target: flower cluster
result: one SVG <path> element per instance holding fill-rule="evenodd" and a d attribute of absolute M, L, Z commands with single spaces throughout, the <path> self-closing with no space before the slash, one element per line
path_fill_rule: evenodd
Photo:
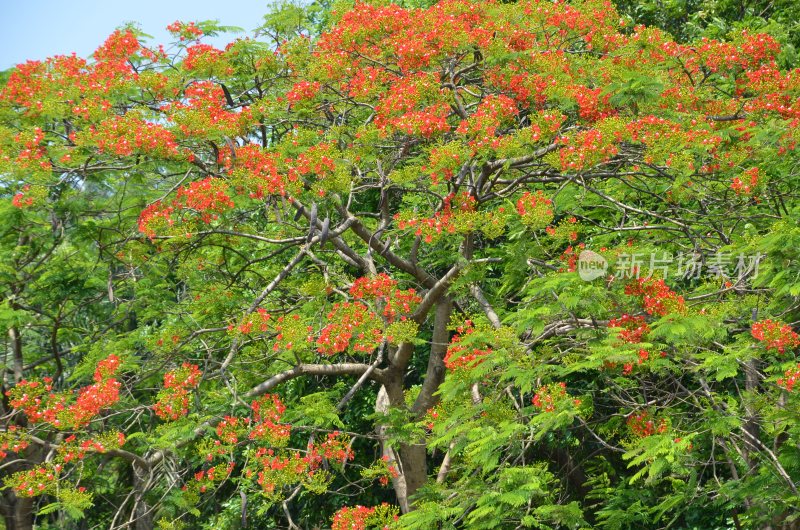
<path fill-rule="evenodd" d="M 387 486 L 390 480 L 399 477 L 399 471 L 393 462 L 389 458 L 386 454 L 385 454 L 379 462 L 379 467 L 382 472 L 381 476 L 379 478 L 379 483 L 383 486 Z"/>
<path fill-rule="evenodd" d="M 351 439 L 346 435 L 337 431 L 335 431 L 328 434 L 322 442 L 308 446 L 308 456 L 311 462 L 317 464 L 325 460 L 341 463 L 349 460 L 353 460 L 355 455 L 351 447 Z"/>
<path fill-rule="evenodd" d="M 175 210 L 174 206 L 164 205 L 159 199 L 148 206 L 140 213 L 138 221 L 138 231 L 153 239 L 160 229 L 174 224 L 174 220 L 170 217 Z"/>
<path fill-rule="evenodd" d="M 621 371 L 622 375 L 627 376 L 631 375 L 636 367 L 644 364 L 648 361 L 654 358 L 654 354 L 644 349 L 639 349 L 636 353 L 637 356 L 635 361 L 627 362 L 623 362 Z M 609 361 L 604 361 L 603 365 L 603 369 L 614 370 L 619 366 L 619 362 Z M 662 358 L 668 357 L 666 351 L 662 351 L 657 354 Z"/>
<path fill-rule="evenodd" d="M 10 424 L 5 432 L 0 432 L 0 460 L 5 459 L 8 455 L 8 451 L 18 454 L 23 451 L 28 447 L 29 443 L 21 433 L 17 433 L 17 425 Z"/>
<path fill-rule="evenodd" d="M 564 262 L 567 266 L 566 268 L 562 267 L 558 268 L 559 272 L 575 272 L 577 269 L 577 264 L 581 251 L 586 247 L 585 243 L 580 243 L 576 246 L 568 245 L 558 258 L 560 262 Z M 552 227 L 547 227 L 548 234 Z M 577 238 L 577 232 L 574 232 L 575 238 Z"/>
<path fill-rule="evenodd" d="M 99 382 L 114 375 L 119 369 L 121 365 L 121 360 L 117 355 L 111 354 L 105 359 L 99 362 L 96 367 L 93 377 L 96 382 Z"/>
<path fill-rule="evenodd" d="M 184 491 L 190 488 L 195 489 L 201 493 L 205 492 L 215 484 L 225 481 L 231 474 L 235 466 L 235 462 L 230 461 L 224 466 L 212 466 L 205 470 L 201 470 L 195 473 L 193 477 L 193 481 L 191 485 L 184 486 Z"/>
<path fill-rule="evenodd" d="M 225 443 L 234 445 L 238 442 L 239 430 L 239 417 L 226 416 L 216 425 L 216 433 L 218 438 Z"/>
<path fill-rule="evenodd" d="M 777 381 L 778 386 L 784 387 L 787 391 L 792 392 L 795 386 L 800 380 L 800 363 L 796 367 L 790 368 L 786 371 L 783 378 L 779 378 Z"/>
<path fill-rule="evenodd" d="M 12 199 L 12 206 L 21 209 L 29 208 L 46 198 L 48 191 L 44 186 L 35 185 L 33 186 L 27 184 L 22 187 L 21 191 L 17 192 Z"/>
<path fill-rule="evenodd" d="M 298 314 L 294 314 L 289 318 L 280 315 L 273 323 L 275 335 L 273 347 L 273 351 L 286 350 L 291 350 L 296 347 L 301 347 L 305 342 L 309 343 L 313 343 L 312 327 L 304 324 Z"/>
<path fill-rule="evenodd" d="M 12 205 L 17 208 L 21 209 L 33 205 L 33 197 L 25 197 L 24 192 L 17 192 L 12 199 Z"/>
<path fill-rule="evenodd" d="M 319 180 L 332 173 L 336 168 L 335 158 L 337 157 L 336 147 L 333 144 L 325 142 L 313 146 L 306 150 L 298 156 L 294 166 L 290 169 L 290 173 L 296 172 L 300 175 L 315 175 Z"/>
<path fill-rule="evenodd" d="M 300 482 L 315 473 L 310 458 L 301 456 L 298 452 L 292 452 L 290 456 L 284 456 L 276 455 L 272 449 L 262 448 L 256 450 L 254 460 L 258 468 L 256 481 L 261 487 L 264 494 L 268 496 L 273 495 L 284 486 Z"/>
<path fill-rule="evenodd" d="M 131 30 L 122 31 L 116 30 L 107 39 L 93 54 L 96 61 L 94 68 L 96 77 L 106 80 L 106 86 L 110 88 L 114 82 L 114 78 L 127 79 L 134 73 L 129 60 L 133 55 L 141 49 L 141 45 Z"/>
<path fill-rule="evenodd" d="M 56 464 L 48 463 L 31 469 L 26 471 L 18 472 L 9 477 L 5 481 L 6 485 L 12 488 L 17 495 L 23 497 L 33 497 L 54 492 L 57 488 L 58 478 L 63 468 L 63 464 Z"/>
<path fill-rule="evenodd" d="M 468 340 L 469 336 L 475 333 L 476 329 L 471 321 L 467 320 L 464 324 L 456 329 L 456 333 L 451 340 L 444 358 L 445 367 L 449 370 L 456 371 L 472 368 L 483 362 L 487 356 L 491 354 L 493 350 L 489 347 L 479 348 L 468 346 L 461 343 Z"/>
<path fill-rule="evenodd" d="M 617 336 L 621 340 L 626 343 L 638 343 L 642 342 L 644 337 L 649 333 L 650 329 L 644 316 L 633 316 L 628 314 L 624 314 L 617 318 L 609 319 L 608 328 L 622 328 Z"/>
<path fill-rule="evenodd" d="M 69 407 L 64 415 L 64 425 L 76 428 L 87 425 L 93 417 L 97 416 L 103 408 L 106 408 L 119 401 L 119 391 L 121 384 L 115 379 L 109 376 L 98 378 L 98 374 L 95 374 L 96 383 L 87 387 L 80 389 L 75 404 Z"/>
<path fill-rule="evenodd" d="M 437 92 L 435 79 L 427 73 L 420 72 L 394 79 L 382 96 L 376 107 L 375 124 L 381 130 L 385 130 L 392 121 L 415 109 L 421 102 Z"/>
<path fill-rule="evenodd" d="M 120 31 L 116 29 L 107 39 L 93 54 L 96 61 L 109 61 L 126 60 L 137 52 L 141 47 L 140 43 L 131 30 Z"/>
<path fill-rule="evenodd" d="M 350 445 L 350 439 L 346 436 L 337 432 L 328 433 L 327 439 L 318 444 L 310 443 L 304 457 L 297 452 L 292 452 L 286 455 L 261 447 L 254 452 L 254 461 L 258 469 L 256 481 L 262 488 L 265 495 L 272 496 L 284 486 L 300 482 L 309 486 L 320 480 L 324 481 L 324 473 L 317 472 L 324 459 L 342 463 L 355 457 Z M 252 475 L 253 471 L 248 469 L 246 476 Z"/>
<path fill-rule="evenodd" d="M 178 37 L 181 41 L 188 40 L 195 40 L 203 36 L 203 31 L 193 22 L 184 23 L 180 21 L 176 21 L 166 27 L 169 32 Z"/>
<path fill-rule="evenodd" d="M 15 409 L 22 409 L 30 423 L 48 422 L 53 423 L 57 412 L 64 409 L 65 397 L 52 394 L 52 379 L 47 377 L 42 381 L 31 380 L 33 381 L 22 380 L 15 386 L 6 392 L 10 405 Z"/>
<path fill-rule="evenodd" d="M 274 394 L 266 394 L 251 403 L 251 407 L 256 421 L 270 420 L 274 421 L 278 421 L 286 410 L 285 406 L 278 395 Z"/>
<path fill-rule="evenodd" d="M 532 404 L 537 408 L 545 412 L 553 412 L 564 406 L 579 406 L 581 403 L 580 399 L 574 399 L 570 397 L 566 390 L 566 383 L 562 382 L 541 386 L 536 392 L 532 400 Z"/>
<path fill-rule="evenodd" d="M 130 60 L 142 48 L 132 32 L 117 30 L 94 53 L 95 62 L 91 63 L 73 54 L 51 57 L 43 61 L 29 61 L 16 67 L 10 75 L 7 83 L 0 93 L 0 99 L 23 107 L 26 114 L 36 116 L 56 110 L 66 112 L 74 108 L 99 106 L 98 102 L 105 101 L 99 96 L 110 93 L 113 89 L 127 87 L 132 79 L 136 78 Z"/>
<path fill-rule="evenodd" d="M 249 144 L 236 149 L 235 155 L 231 147 L 226 147 L 220 150 L 219 162 L 223 169 L 229 173 L 232 184 L 241 187 L 249 193 L 251 198 L 262 198 L 267 194 L 285 195 L 287 182 L 298 181 L 297 175 L 290 175 L 285 179 L 279 174 L 275 156 L 267 152 L 257 145 Z"/>
<path fill-rule="evenodd" d="M 429 157 L 428 164 L 422 167 L 423 171 L 429 174 L 433 184 L 437 185 L 441 179 L 450 181 L 459 167 L 463 164 L 465 157 L 457 143 L 451 143 L 445 145 L 432 148 Z"/>
<path fill-rule="evenodd" d="M 80 144 L 94 144 L 101 153 L 111 153 L 120 156 L 130 156 L 135 153 L 139 153 L 168 158 L 178 156 L 178 148 L 173 134 L 161 125 L 140 119 L 129 114 L 124 116 L 117 116 L 104 120 L 97 127 L 91 126 L 84 135 L 80 135 L 76 141 Z"/>
<path fill-rule="evenodd" d="M 637 353 L 637 357 L 636 365 L 641 365 L 648 361 L 651 357 L 650 352 L 644 349 L 640 349 Z M 623 375 L 629 375 L 633 373 L 634 363 L 630 362 L 623 364 L 623 369 L 622 371 Z M 667 353 L 662 351 L 660 354 L 661 357 L 666 357 Z"/>
<path fill-rule="evenodd" d="M 387 530 L 392 522 L 398 519 L 398 513 L 397 508 L 386 503 L 384 503 L 378 506 L 370 508 L 359 505 L 351 507 L 343 507 L 334 514 L 331 525 L 331 530 L 365 530 L 372 528 Z"/>
<path fill-rule="evenodd" d="M 381 273 L 373 277 L 362 277 L 357 279 L 350 288 L 350 293 L 355 299 L 378 298 L 389 298 L 395 290 L 398 281 L 392 279 L 387 273 Z"/>
<path fill-rule="evenodd" d="M 732 181 L 731 188 L 735 191 L 737 195 L 751 195 L 758 185 L 760 176 L 760 171 L 758 167 L 754 167 L 744 172 L 742 178 L 738 177 L 734 177 Z"/>
<path fill-rule="evenodd" d="M 754 338 L 760 342 L 764 343 L 766 350 L 774 350 L 782 354 L 788 349 L 790 350 L 800 346 L 800 337 L 789 325 L 779 321 L 774 321 L 770 319 L 766 319 L 761 321 L 753 323 L 751 327 L 751 333 Z"/>
<path fill-rule="evenodd" d="M 69 463 L 75 460 L 83 460 L 88 452 L 101 454 L 114 449 L 118 449 L 125 444 L 126 439 L 123 433 L 114 431 L 107 431 L 93 437 L 89 437 L 79 441 L 77 436 L 73 434 L 65 439 L 58 449 L 59 459 L 65 463 Z"/>
<path fill-rule="evenodd" d="M 570 241 L 575 242 L 578 238 L 578 230 L 576 230 L 578 223 L 577 217 L 572 216 L 571 217 L 562 219 L 560 222 L 555 225 L 546 226 L 545 232 L 549 237 L 559 241 Z"/>
<path fill-rule="evenodd" d="M 498 68 L 497 71 L 492 71 L 488 72 L 488 77 L 492 84 L 505 92 L 509 93 L 513 96 L 514 102 L 524 108 L 528 108 L 532 104 L 539 108 L 543 106 L 547 98 L 546 91 L 549 85 L 557 83 L 555 78 L 541 76 L 531 72 L 507 74 L 503 74 Z M 513 65 L 509 65 L 510 72 L 518 72 L 519 68 Z"/>
<path fill-rule="evenodd" d="M 520 112 L 519 111 L 514 100 L 504 95 L 491 96 L 485 97 L 476 110 L 468 119 L 462 121 L 458 128 L 457 132 L 470 138 L 469 144 L 476 152 L 485 146 L 494 149 L 500 146 L 498 136 L 501 126 L 507 123 Z"/>
<path fill-rule="evenodd" d="M 427 243 L 431 243 L 447 234 L 470 231 L 476 228 L 478 221 L 483 218 L 480 213 L 475 211 L 476 207 L 476 200 L 466 192 L 461 192 L 454 206 L 453 201 L 457 197 L 453 194 L 447 195 L 443 201 L 442 209 L 436 212 L 432 218 L 417 218 L 399 214 L 395 215 L 400 231 L 409 228 L 415 228 L 415 236 L 422 236 Z"/>
<path fill-rule="evenodd" d="M 228 329 L 229 332 L 237 332 L 246 335 L 252 333 L 254 329 L 263 333 L 268 331 L 272 318 L 265 308 L 257 308 L 256 312 L 247 315 L 240 321 L 238 325 L 233 324 L 229 324 Z"/>
<path fill-rule="evenodd" d="M 716 73 L 717 72 L 734 69 L 758 69 L 762 63 L 770 64 L 780 50 L 780 46 L 774 38 L 765 34 L 751 34 L 744 29 L 731 43 L 704 38 L 700 40 L 697 47 L 692 48 L 697 57 L 687 61 L 686 67 L 692 72 L 700 72 L 702 67 Z"/>
<path fill-rule="evenodd" d="M 450 126 L 446 120 L 451 112 L 449 105 L 443 102 L 432 105 L 420 110 L 414 110 L 407 112 L 401 116 L 390 120 L 390 124 L 399 130 L 404 132 L 409 135 L 417 135 L 427 139 L 432 137 L 437 134 L 446 132 L 450 130 Z"/>
<path fill-rule="evenodd" d="M 668 421 L 664 418 L 658 419 L 654 417 L 647 411 L 643 411 L 638 413 L 633 413 L 629 415 L 626 422 L 628 427 L 633 434 L 638 437 L 643 438 L 651 436 L 655 434 L 664 434 L 668 429 Z"/>
<path fill-rule="evenodd" d="M 613 114 L 613 110 L 609 104 L 610 94 L 602 95 L 603 89 L 599 88 L 592 89 L 582 85 L 577 85 L 570 88 L 578 107 L 578 113 L 579 117 L 587 122 L 594 122 Z"/>
<path fill-rule="evenodd" d="M 393 4 L 383 5 L 360 4 L 358 9 L 351 10 L 343 15 L 339 24 L 321 37 L 318 47 L 320 52 L 332 57 L 329 68 L 333 72 L 344 72 L 346 66 L 352 66 L 354 72 L 362 66 L 374 65 L 374 58 L 384 61 L 391 60 L 403 74 L 410 74 L 430 65 L 435 58 L 464 49 L 486 46 L 491 42 L 493 33 L 487 25 L 485 8 L 481 5 L 458 0 L 424 9 L 405 9 Z"/>
<path fill-rule="evenodd" d="M 625 293 L 629 295 L 641 297 L 645 311 L 649 314 L 663 316 L 672 313 L 684 313 L 686 309 L 684 298 L 669 288 L 665 283 L 663 279 L 658 279 L 652 278 L 639 278 L 628 284 L 625 288 Z"/>
<path fill-rule="evenodd" d="M 562 171 L 573 170 L 578 171 L 595 166 L 597 164 L 609 160 L 620 151 L 612 138 L 595 128 L 577 133 L 573 137 L 567 136 L 562 137 L 560 142 L 564 147 L 558 151 L 559 165 Z"/>
<path fill-rule="evenodd" d="M 228 327 L 228 332 L 249 335 L 256 332 L 272 334 L 273 342 L 272 351 L 286 351 L 301 347 L 314 341 L 311 326 L 306 325 L 298 314 L 293 314 L 288 318 L 282 315 L 274 318 L 263 308 L 258 308 L 256 312 L 246 315 L 236 324 L 231 323 Z"/>
<path fill-rule="evenodd" d="M 71 395 L 67 393 L 58 394 L 52 393 L 52 379 L 46 378 L 42 381 L 22 381 L 6 393 L 13 408 L 23 410 L 31 423 L 45 422 L 62 429 L 76 429 L 85 426 L 104 409 L 119 401 L 119 391 L 121 384 L 113 376 L 119 368 L 119 359 L 113 354 L 106 359 L 100 362 L 94 376 L 95 383 L 78 390 L 75 403 L 67 404 Z"/>
<path fill-rule="evenodd" d="M 227 193 L 227 184 L 220 179 L 212 177 L 208 177 L 202 180 L 190 183 L 189 186 L 182 186 L 177 190 L 176 199 L 178 204 L 183 208 L 191 209 L 201 213 L 203 217 L 204 222 L 209 222 L 212 217 L 211 213 L 215 212 L 220 213 L 226 211 L 235 205 Z"/>
<path fill-rule="evenodd" d="M 253 411 L 254 420 L 255 424 L 249 434 L 249 439 L 264 442 L 274 447 L 279 447 L 284 445 L 288 442 L 291 426 L 287 424 L 283 424 L 279 423 L 282 416 L 285 410 L 285 406 L 277 395 L 267 394 L 252 402 L 251 407 Z"/>
<path fill-rule="evenodd" d="M 418 72 L 404 76 L 393 78 L 387 89 L 381 96 L 375 107 L 376 112 L 375 123 L 381 133 L 387 135 L 395 129 L 411 135 L 417 135 L 427 138 L 451 130 L 447 120 L 451 112 L 450 106 L 441 100 L 439 85 L 434 76 L 426 72 Z"/>
<path fill-rule="evenodd" d="M 141 212 L 138 222 L 138 227 L 140 232 L 152 238 L 163 228 L 171 226 L 175 223 L 174 214 L 188 210 L 198 213 L 203 223 L 208 223 L 218 218 L 218 214 L 233 208 L 234 204 L 227 192 L 228 185 L 224 180 L 213 177 L 208 177 L 202 180 L 193 182 L 188 185 L 178 188 L 175 199 L 167 204 L 157 201 L 150 205 Z"/>
<path fill-rule="evenodd" d="M 357 69 L 351 79 L 343 82 L 343 89 L 352 98 L 368 97 L 384 89 L 391 79 L 397 77 L 387 72 L 385 69 L 372 66 L 365 66 L 367 67 Z"/>
<path fill-rule="evenodd" d="M 292 104 L 314 98 L 319 92 L 322 85 L 318 82 L 314 82 L 302 81 L 295 84 L 292 88 L 286 95 L 286 100 Z"/>
<path fill-rule="evenodd" d="M 333 309 L 327 315 L 327 319 L 331 322 L 322 329 L 316 342 L 318 352 L 328 356 L 343 352 L 351 346 L 351 342 L 355 339 L 353 346 L 354 350 L 367 353 L 371 352 L 383 341 L 383 326 L 379 316 L 361 301 L 334 304 Z"/>
<path fill-rule="evenodd" d="M 237 135 L 251 120 L 252 116 L 249 107 L 243 107 L 238 111 L 226 109 L 227 101 L 224 91 L 218 84 L 208 80 L 194 82 L 184 90 L 185 99 L 161 106 L 163 111 L 169 111 L 168 118 L 178 124 L 180 131 L 187 136 L 205 137 L 210 131 L 232 137 Z"/>
<path fill-rule="evenodd" d="M 402 290 L 397 288 L 397 281 L 392 279 L 388 274 L 381 273 L 373 277 L 361 277 L 354 282 L 349 292 L 356 300 L 374 300 L 383 306 L 382 316 L 390 323 L 394 321 L 398 315 L 406 315 L 410 313 L 415 305 L 419 303 L 421 299 L 414 289 Z M 401 316 L 401 320 L 405 320 L 405 316 Z"/>
<path fill-rule="evenodd" d="M 216 454 L 224 454 L 226 448 L 223 443 L 229 446 L 238 444 L 242 436 L 246 435 L 249 440 L 256 440 L 273 447 L 282 447 L 286 445 L 289 439 L 291 429 L 291 425 L 278 423 L 285 407 L 277 396 L 267 395 L 257 400 L 252 402 L 253 417 L 247 417 L 225 416 L 217 425 L 215 430 L 218 440 L 214 440 L 215 450 L 207 454 L 207 458 L 210 462 Z"/>
<path fill-rule="evenodd" d="M 595 39 L 594 34 L 607 31 L 609 27 L 616 28 L 616 21 L 612 20 L 617 15 L 615 11 L 608 9 L 608 4 L 598 3 L 596 8 L 587 10 L 579 9 L 575 6 L 570 4 L 555 4 L 542 10 L 548 30 L 559 36 L 561 40 L 555 40 L 562 46 L 574 39 L 580 39 L 590 50 Z"/>
<path fill-rule="evenodd" d="M 22 170 L 28 169 L 34 172 L 49 172 L 52 166 L 47 156 L 47 152 L 45 138 L 45 133 L 40 127 L 35 127 L 32 131 L 19 133 L 14 136 L 14 140 L 20 148 L 15 161 L 15 165 Z"/>
<path fill-rule="evenodd" d="M 359 505 L 352 507 L 344 507 L 335 513 L 333 517 L 331 526 L 332 530 L 364 530 L 367 528 L 375 509 Z"/>
<path fill-rule="evenodd" d="M 176 420 L 188 413 L 189 391 L 199 384 L 202 374 L 197 365 L 184 362 L 181 368 L 167 372 L 164 376 L 164 388 L 158 393 L 157 400 L 153 407 L 155 414 L 163 420 Z"/>
<path fill-rule="evenodd" d="M 206 72 L 213 71 L 224 57 L 224 52 L 210 45 L 204 44 L 197 44 L 187 48 L 187 55 L 183 63 L 183 67 L 189 71 L 201 71 Z M 226 73 L 233 73 L 231 67 L 225 69 Z"/>
<path fill-rule="evenodd" d="M 674 137 L 679 137 L 683 135 L 683 127 L 679 123 L 653 115 L 649 115 L 634 121 L 626 125 L 626 131 L 630 136 L 631 140 L 643 143 L 649 146 L 653 146 L 658 143 L 667 141 Z"/>
<path fill-rule="evenodd" d="M 47 64 L 41 61 L 29 61 L 16 65 L 15 69 L 11 72 L 6 85 L 0 94 L 1 99 L 23 107 L 32 108 L 39 112 L 43 108 L 42 95 L 46 92 L 49 80 L 46 75 Z M 85 66 L 85 61 L 81 60 L 81 64 Z"/>
<path fill-rule="evenodd" d="M 553 211 L 552 200 L 545 195 L 541 190 L 534 192 L 525 192 L 516 204 L 517 212 L 521 218 L 522 223 L 534 230 L 544 228 L 552 222 L 554 217 Z"/>

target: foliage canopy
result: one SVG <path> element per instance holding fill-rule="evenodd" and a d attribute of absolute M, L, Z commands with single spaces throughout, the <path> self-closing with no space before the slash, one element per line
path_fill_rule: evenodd
<path fill-rule="evenodd" d="M 800 174 L 797 170 L 800 72 L 781 70 L 783 52 L 776 37 L 739 28 L 713 39 L 679 43 L 661 29 L 629 25 L 606 0 L 496 2 L 446 0 L 426 8 L 364 3 L 325 11 L 287 6 L 266 17 L 258 40 L 243 38 L 217 50 L 203 39 L 225 29 L 212 22 L 175 22 L 170 47 L 151 46 L 133 27 L 117 30 L 88 60 L 68 55 L 17 65 L 0 91 L 0 291 L 0 326 L 5 334 L 0 469 L 5 485 L 0 502 L 6 528 L 252 528 L 796 528 L 800 498 L 800 398 L 797 393 L 800 304 Z"/>

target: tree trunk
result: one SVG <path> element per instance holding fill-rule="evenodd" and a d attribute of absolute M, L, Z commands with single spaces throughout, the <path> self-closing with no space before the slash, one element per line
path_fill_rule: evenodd
<path fill-rule="evenodd" d="M 402 444 L 400 448 L 400 455 L 403 468 L 403 474 L 405 478 L 406 495 L 411 498 L 423 484 L 427 481 L 427 448 L 423 441 L 421 443 L 410 445 Z M 414 510 L 414 505 L 413 500 L 409 500 L 409 510 Z"/>
<path fill-rule="evenodd" d="M 15 383 L 19 383 L 24 377 L 23 370 L 23 363 L 22 344 L 20 334 L 18 328 L 11 326 L 8 331 L 12 353 L 14 380 Z M 12 308 L 14 308 L 12 303 Z"/>
<path fill-rule="evenodd" d="M 0 511 L 2 513 L 6 530 L 33 530 L 33 499 L 16 496 L 13 492 L 6 490 L 3 495 Z"/>
<path fill-rule="evenodd" d="M 425 378 L 422 387 L 413 407 L 413 412 L 420 417 L 439 401 L 435 394 L 444 379 L 446 370 L 444 360 L 450 340 L 448 326 L 453 308 L 452 301 L 445 296 L 436 306 L 431 346 Z"/>
<path fill-rule="evenodd" d="M 449 341 L 449 333 L 447 328 L 453 308 L 452 300 L 444 296 L 437 304 L 434 320 L 432 343 L 429 356 L 427 369 L 420 393 L 415 402 L 411 412 L 417 419 L 438 401 L 435 394 L 444 379 L 445 373 L 444 359 Z M 413 502 L 409 500 L 428 479 L 427 449 L 423 439 L 417 443 L 400 445 L 399 451 L 400 475 L 393 483 L 403 513 L 414 509 Z M 402 379 L 403 372 L 397 371 L 398 379 L 397 384 L 385 387 L 379 397 L 377 408 L 392 406 L 397 407 L 405 407 Z M 392 458 L 385 448 L 383 453 Z"/>
<path fill-rule="evenodd" d="M 759 378 L 757 361 L 754 359 L 744 362 L 745 382 L 745 389 L 750 395 L 743 399 L 745 406 L 744 422 L 742 429 L 747 433 L 744 438 L 745 444 L 745 455 L 746 461 L 751 470 L 757 466 L 759 448 L 755 441 L 759 439 L 761 433 L 760 418 L 755 407 L 752 405 L 753 394 L 757 393 L 760 382 Z"/>
<path fill-rule="evenodd" d="M 135 501 L 132 516 L 134 519 L 134 526 L 135 530 L 151 530 L 154 528 L 153 515 L 153 510 L 147 504 L 145 497 L 151 479 L 149 471 L 134 463 L 132 466 L 133 476 L 133 485 L 135 493 Z"/>

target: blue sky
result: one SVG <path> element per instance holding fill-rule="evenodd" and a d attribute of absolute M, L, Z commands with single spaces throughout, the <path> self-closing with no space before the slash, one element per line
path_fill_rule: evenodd
<path fill-rule="evenodd" d="M 165 43 L 169 39 L 165 27 L 176 20 L 189 21 L 217 19 L 222 25 L 239 26 L 250 32 L 261 23 L 262 17 L 269 9 L 269 0 L 125 0 L 0 0 L 2 19 L 0 23 L 0 70 L 4 70 L 28 59 L 40 60 L 53 55 L 75 52 L 80 56 L 87 56 L 95 50 L 115 28 L 126 22 L 133 21 L 140 23 L 141 29 L 154 37 L 154 43 Z M 230 35 L 217 42 L 208 42 L 219 45 L 233 39 L 236 35 Z"/>

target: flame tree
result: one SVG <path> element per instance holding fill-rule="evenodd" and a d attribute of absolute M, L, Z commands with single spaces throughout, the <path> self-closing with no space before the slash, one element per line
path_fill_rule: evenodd
<path fill-rule="evenodd" d="M 798 515 L 798 344 L 800 239 L 796 142 L 800 112 L 800 73 L 780 70 L 781 45 L 770 35 L 737 30 L 720 39 L 680 44 L 658 29 L 628 25 L 606 1 L 494 3 L 448 0 L 424 9 L 362 3 L 329 14 L 289 7 L 267 16 L 257 39 L 242 38 L 219 50 L 204 41 L 225 28 L 209 23 L 173 23 L 171 46 L 151 46 L 134 28 L 119 29 L 88 59 L 65 55 L 21 64 L 11 71 L 0 93 L 0 147 L 2 260 L 0 322 L 6 334 L 0 471 L 5 482 L 0 507 L 7 528 L 213 528 L 384 528 L 644 528 L 679 527 L 792 528 Z"/>

